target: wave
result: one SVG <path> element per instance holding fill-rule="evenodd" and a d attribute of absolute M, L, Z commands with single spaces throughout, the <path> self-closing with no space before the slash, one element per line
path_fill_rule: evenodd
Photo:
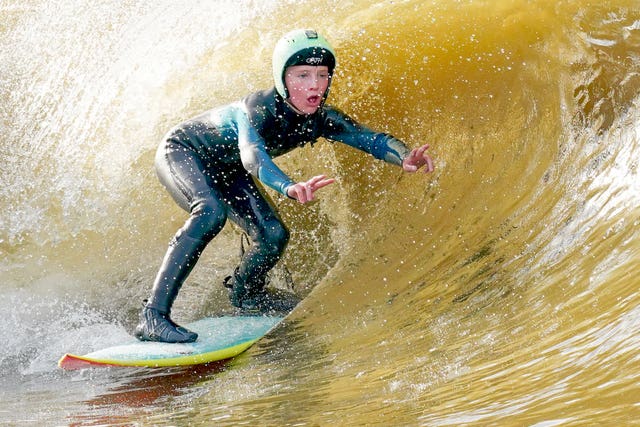
<path fill-rule="evenodd" d="M 273 197 L 293 235 L 284 263 L 305 300 L 291 318 L 291 326 L 255 350 L 255 361 L 217 375 L 203 387 L 192 422 L 215 418 L 233 402 L 235 422 L 252 420 L 254 411 L 270 401 L 264 423 L 291 423 L 293 407 L 303 408 L 305 423 L 379 423 L 441 425 L 506 422 L 539 425 L 625 421 L 637 413 L 635 359 L 638 349 L 638 284 L 640 189 L 637 160 L 640 156 L 640 17 L 633 1 L 598 2 L 502 1 L 498 2 L 328 1 L 237 2 L 158 4 L 106 2 L 89 7 L 43 1 L 24 6 L 2 6 L 2 85 L 0 176 L 1 310 L 9 315 L 0 362 L 3 374 L 51 375 L 62 347 L 83 341 L 88 350 L 102 341 L 121 337 L 131 328 L 168 241 L 185 217 L 158 185 L 151 165 L 156 144 L 169 127 L 204 110 L 270 85 L 270 49 L 286 28 L 308 25 L 310 15 L 337 48 L 339 65 L 329 101 L 372 127 L 392 133 L 414 146 L 429 141 L 437 169 L 433 176 L 408 175 L 339 144 L 321 143 L 278 160 L 283 169 L 300 178 L 323 172 L 338 179 L 310 208 Z M 210 246 L 178 299 L 174 313 L 185 321 L 214 311 L 227 300 L 218 283 L 237 262 L 239 231 L 229 226 Z"/>

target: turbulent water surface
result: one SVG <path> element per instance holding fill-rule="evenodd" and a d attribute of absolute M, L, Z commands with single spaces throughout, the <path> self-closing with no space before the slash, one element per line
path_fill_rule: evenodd
<path fill-rule="evenodd" d="M 640 278 L 640 5 L 637 0 L 355 1 L 102 1 L 0 1 L 0 313 L 0 423 L 18 426 L 45 425 L 530 425 L 633 425 L 640 417 Z M 105 370 L 62 372 L 55 362 L 65 351 L 86 352 L 124 339 L 131 331 L 170 237 L 186 218 L 156 180 L 151 162 L 160 137 L 173 125 L 204 110 L 271 85 L 270 55 L 277 38 L 294 27 L 316 27 L 334 43 L 340 61 L 329 101 L 370 126 L 394 134 L 413 146 L 429 141 L 437 169 L 433 175 L 409 175 L 344 146 L 322 142 L 277 160 L 296 179 L 324 173 L 337 179 L 316 204 L 301 206 L 272 194 L 293 235 L 286 257 L 274 273 L 273 283 L 286 286 L 288 271 L 303 302 L 278 330 L 235 361 L 185 370 Z M 230 224 L 207 250 L 176 302 L 173 313 L 177 321 L 188 321 L 229 308 L 221 280 L 237 263 L 240 232 Z"/>

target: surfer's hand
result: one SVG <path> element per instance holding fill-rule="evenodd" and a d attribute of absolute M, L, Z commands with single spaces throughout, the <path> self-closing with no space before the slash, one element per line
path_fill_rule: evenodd
<path fill-rule="evenodd" d="M 422 146 L 413 149 L 410 153 L 403 161 L 402 166 L 404 171 L 409 172 L 415 172 L 424 166 L 423 172 L 426 173 L 433 172 L 434 168 L 433 161 L 429 154 L 425 153 L 429 146 L 430 145 L 426 144 Z"/>
<path fill-rule="evenodd" d="M 292 198 L 303 204 L 314 200 L 314 194 L 317 190 L 335 182 L 334 178 L 328 178 L 324 175 L 320 175 L 314 177 L 307 181 L 294 184 L 287 188 L 287 195 Z"/>

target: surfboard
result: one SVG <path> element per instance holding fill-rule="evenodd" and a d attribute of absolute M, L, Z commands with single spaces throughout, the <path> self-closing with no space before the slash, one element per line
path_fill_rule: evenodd
<path fill-rule="evenodd" d="M 82 355 L 78 355 L 67 353 L 59 360 L 58 366 L 66 370 L 74 370 L 95 367 L 166 367 L 185 366 L 203 364 L 233 358 L 246 350 L 282 321 L 283 317 L 271 316 L 224 316 L 206 318 L 184 325 L 189 329 L 199 334 L 196 342 L 182 344 L 176 343 L 143 342 L 134 338 L 119 345 L 113 346 Z"/>

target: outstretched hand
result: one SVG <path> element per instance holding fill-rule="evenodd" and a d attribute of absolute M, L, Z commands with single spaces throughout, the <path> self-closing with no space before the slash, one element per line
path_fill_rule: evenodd
<path fill-rule="evenodd" d="M 292 198 L 303 204 L 314 200 L 315 196 L 314 194 L 317 190 L 335 182 L 334 178 L 328 178 L 324 175 L 318 175 L 305 182 L 300 182 L 290 186 L 287 189 L 287 195 Z"/>
<path fill-rule="evenodd" d="M 426 173 L 433 172 L 434 168 L 433 160 L 430 155 L 425 152 L 430 146 L 426 144 L 422 146 L 413 149 L 410 153 L 403 161 L 402 166 L 404 171 L 409 172 L 415 172 L 424 166 L 423 172 Z"/>

